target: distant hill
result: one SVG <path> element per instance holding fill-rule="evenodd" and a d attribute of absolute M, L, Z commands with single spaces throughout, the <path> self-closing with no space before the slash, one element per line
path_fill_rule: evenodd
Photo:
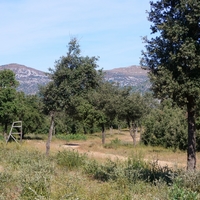
<path fill-rule="evenodd" d="M 147 71 L 142 69 L 138 66 L 129 66 L 131 67 L 114 68 L 116 69 L 108 70 L 104 70 L 105 74 L 105 80 L 109 81 L 110 82 L 115 82 L 119 83 L 120 86 L 131 86 L 136 91 L 144 92 L 148 90 L 150 86 L 150 84 L 149 80 L 147 76 Z M 43 85 L 47 84 L 50 80 L 46 74 L 45 72 L 41 71 L 22 65 L 12 63 L 14 64 L 9 64 L 0 66 L 0 70 L 6 69 L 10 69 L 14 72 L 16 76 L 16 80 L 18 80 L 20 84 L 18 88 L 19 91 L 23 91 L 27 94 L 36 94 L 38 91 L 38 85 Z"/>
<path fill-rule="evenodd" d="M 105 80 L 109 81 L 110 82 L 115 82 L 119 84 L 121 86 L 132 86 L 134 91 L 143 92 L 148 91 L 150 87 L 150 84 L 149 79 L 147 75 L 148 71 L 143 69 L 139 66 L 136 66 L 134 65 L 132 66 L 120 68 L 117 68 L 109 70 L 105 70 Z"/>
<path fill-rule="evenodd" d="M 27 94 L 36 94 L 38 91 L 38 85 L 44 85 L 48 83 L 50 81 L 47 75 L 43 72 L 23 65 L 15 64 L 6 64 L 8 65 L 4 65 L 0 66 L 0 70 L 6 69 L 10 69 L 11 70 L 15 73 L 16 77 L 16 80 L 19 81 L 20 84 L 17 90 L 25 92 Z"/>

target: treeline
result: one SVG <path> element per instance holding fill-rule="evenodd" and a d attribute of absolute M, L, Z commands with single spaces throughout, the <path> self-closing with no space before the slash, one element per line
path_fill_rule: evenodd
<path fill-rule="evenodd" d="M 48 85 L 41 87 L 38 95 L 26 95 L 22 92 L 16 91 L 18 84 L 12 71 L 8 70 L 0 71 L 0 120 L 5 138 L 13 121 L 23 120 L 23 138 L 27 133 L 62 134 L 74 134 L 78 133 L 91 134 L 98 131 L 102 131 L 102 143 L 105 144 L 105 130 L 109 128 L 129 128 L 130 133 L 135 143 L 135 136 L 140 129 L 141 135 L 141 142 L 147 145 L 163 146 L 167 148 L 181 149 L 185 150 L 187 147 L 187 113 L 185 108 L 180 108 L 175 105 L 173 101 L 167 100 L 160 102 L 152 97 L 151 93 L 142 94 L 133 92 L 132 87 L 121 87 L 113 83 L 105 82 L 103 78 L 103 74 L 102 70 L 97 70 L 98 66 L 97 64 L 98 58 L 94 57 L 82 56 L 79 45 L 76 39 L 73 39 L 69 42 L 67 54 L 56 61 L 54 69 L 50 69 L 49 75 L 52 81 Z M 199 133 L 196 141 L 200 141 Z M 196 146 L 199 151 L 200 146 Z"/>

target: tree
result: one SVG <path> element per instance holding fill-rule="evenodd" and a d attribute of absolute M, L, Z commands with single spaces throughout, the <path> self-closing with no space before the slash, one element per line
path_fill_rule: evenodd
<path fill-rule="evenodd" d="M 6 70 L 1 70 L 0 73 L 0 87 L 1 89 L 6 88 L 11 88 L 16 89 L 19 84 L 19 83 L 20 82 L 16 81 L 14 72 L 8 69 L 4 69 Z"/>
<path fill-rule="evenodd" d="M 161 99 L 172 98 L 180 107 L 185 105 L 187 108 L 188 120 L 188 139 L 187 162 L 187 170 L 194 170 L 196 167 L 196 153 L 195 122 L 195 112 L 197 104 L 197 101 L 200 95 L 200 19 L 200 2 L 195 0 L 160 0 L 156 2 L 150 2 L 151 9 L 148 13 L 148 18 L 150 22 L 152 22 L 151 28 L 152 34 L 155 34 L 155 37 L 150 39 L 144 38 L 146 45 L 146 52 L 142 52 L 143 57 L 141 61 L 142 66 L 150 70 L 149 74 L 152 85 L 152 89 L 156 97 Z"/>
<path fill-rule="evenodd" d="M 93 110 L 93 117 L 95 120 L 98 126 L 100 126 L 102 133 L 102 143 L 104 146 L 105 142 L 105 132 L 106 126 L 112 126 L 113 123 L 117 115 L 117 103 L 116 105 L 119 95 L 119 87 L 114 85 L 114 84 L 107 82 L 102 82 L 99 86 L 97 90 L 91 93 L 89 97 L 89 101 L 93 107 L 92 112 Z"/>
<path fill-rule="evenodd" d="M 57 93 L 57 89 L 53 81 L 50 81 L 46 86 L 42 86 L 39 88 L 39 92 L 41 100 L 44 106 L 43 107 L 43 112 L 48 115 L 50 116 L 50 125 L 47 142 L 46 143 L 46 154 L 48 157 L 50 150 L 50 145 L 52 137 L 55 121 L 55 114 L 60 110 L 59 107 L 59 101 Z"/>
<path fill-rule="evenodd" d="M 72 38 L 68 45 L 68 51 L 66 55 L 61 57 L 55 63 L 55 69 L 50 69 L 50 75 L 52 82 L 45 88 L 41 89 L 41 95 L 46 109 L 50 113 L 52 118 L 51 123 L 51 128 L 54 119 L 54 115 L 55 111 L 62 110 L 66 111 L 68 115 L 72 114 L 74 117 L 77 113 L 76 103 L 81 99 L 85 98 L 90 90 L 95 90 L 102 78 L 102 74 L 101 70 L 95 70 L 98 66 L 96 63 L 98 59 L 95 57 L 81 56 L 81 52 L 80 47 L 76 38 Z M 48 133 L 51 134 L 51 131 Z M 49 129 L 52 130 L 52 128 Z"/>
<path fill-rule="evenodd" d="M 15 74 L 10 70 L 4 70 L 0 71 L 0 121 L 2 125 L 3 127 L 4 125 L 4 137 L 6 138 L 8 126 L 16 117 L 17 110 L 16 103 L 16 87 L 18 86 L 18 82 L 15 79 Z"/>
<path fill-rule="evenodd" d="M 138 131 L 138 127 L 140 126 L 141 122 L 141 120 L 145 112 L 145 108 L 146 106 L 143 100 L 143 98 L 139 93 L 135 93 L 131 92 L 130 88 L 123 88 L 125 89 L 121 90 L 121 94 L 119 97 L 117 102 L 118 106 L 117 112 L 118 114 L 118 118 L 126 121 L 127 124 L 129 128 L 130 136 L 131 136 L 133 140 L 133 144 L 136 145 L 136 135 Z"/>
<path fill-rule="evenodd" d="M 23 136 L 28 133 L 37 133 L 41 131 L 41 129 L 45 126 L 44 121 L 44 116 L 42 112 L 42 106 L 39 97 L 36 95 L 26 95 L 22 92 L 17 92 L 16 97 L 16 102 L 17 110 L 16 115 L 17 119 L 19 119 L 23 121 Z"/>

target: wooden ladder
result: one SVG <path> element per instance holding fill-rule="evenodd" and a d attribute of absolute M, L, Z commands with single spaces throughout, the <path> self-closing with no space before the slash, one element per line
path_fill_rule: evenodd
<path fill-rule="evenodd" d="M 6 144 L 9 140 L 11 136 L 12 139 L 14 139 L 14 141 L 18 143 L 17 138 L 17 137 L 13 135 L 17 135 L 20 136 L 20 143 L 22 140 L 22 121 L 16 121 L 14 122 L 13 122 L 10 130 L 9 135 L 6 141 Z M 16 128 L 20 130 L 17 130 L 18 132 L 13 132 L 14 129 L 16 131 Z"/>

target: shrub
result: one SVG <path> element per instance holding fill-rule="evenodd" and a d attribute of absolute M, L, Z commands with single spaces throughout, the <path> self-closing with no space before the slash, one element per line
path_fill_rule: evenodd
<path fill-rule="evenodd" d="M 166 148 L 173 148 L 174 150 L 178 149 L 185 150 L 187 146 L 186 147 L 187 141 L 187 125 L 186 121 L 185 112 L 179 108 L 169 106 L 166 101 L 164 106 L 159 109 L 153 109 L 144 119 L 143 126 L 144 124 L 144 130 L 145 130 L 141 137 L 142 141 L 145 145 L 162 146 Z"/>
<path fill-rule="evenodd" d="M 200 172 L 190 172 L 180 171 L 178 176 L 177 177 L 174 181 L 178 186 L 182 188 L 186 188 L 194 192 L 196 192 L 200 193 Z"/>
<path fill-rule="evenodd" d="M 124 170 L 123 172 L 124 166 L 123 168 L 123 163 L 118 160 L 116 161 L 115 162 L 109 159 L 107 159 L 107 160 L 105 163 L 101 164 L 94 160 L 90 161 L 87 162 L 84 168 L 84 171 L 88 174 L 90 175 L 95 179 L 105 182 L 111 180 L 115 180 L 123 176 L 124 176 Z"/>
<path fill-rule="evenodd" d="M 174 184 L 172 188 L 170 190 L 169 195 L 170 199 L 175 200 L 197 200 L 199 199 L 198 194 L 197 192 L 194 192 L 184 188 L 179 187 L 178 185 Z"/>
<path fill-rule="evenodd" d="M 67 167 L 69 169 L 78 168 L 84 165 L 84 164 L 86 160 L 86 156 L 85 154 L 83 155 L 80 154 L 76 151 L 75 150 L 69 151 L 63 150 L 65 151 L 59 152 L 57 153 L 56 157 L 57 163 L 61 166 Z"/>
<path fill-rule="evenodd" d="M 115 140 L 110 140 L 112 141 L 108 144 L 105 144 L 104 147 L 110 149 L 108 148 L 117 149 L 121 144 L 121 140 L 117 138 L 113 139 Z"/>

